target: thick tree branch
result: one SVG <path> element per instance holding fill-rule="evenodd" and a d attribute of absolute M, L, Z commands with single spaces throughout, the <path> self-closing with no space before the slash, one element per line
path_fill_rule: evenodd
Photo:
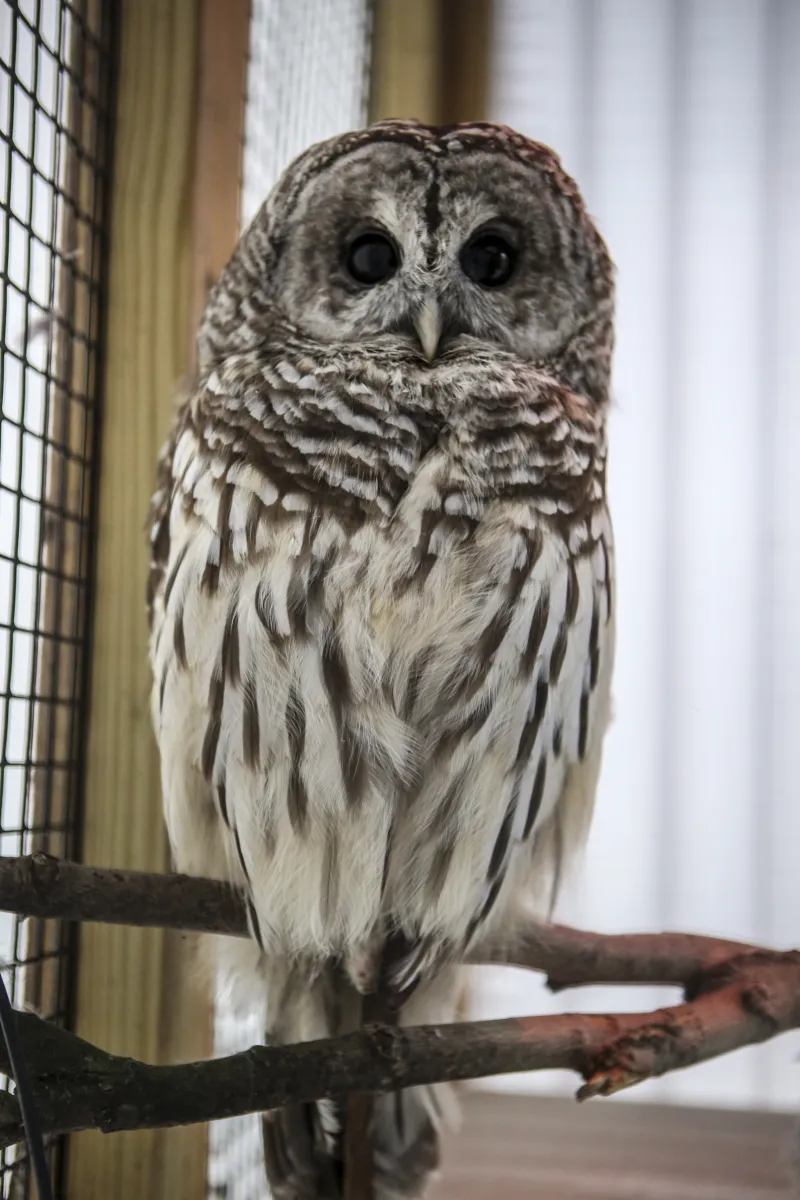
<path fill-rule="evenodd" d="M 176 1066 L 153 1066 L 110 1055 L 28 1013 L 18 1017 L 45 1132 L 60 1133 L 91 1128 L 107 1132 L 209 1121 L 357 1091 L 385 1091 L 444 1080 L 452 1081 L 511 1072 L 559 1068 L 574 1071 L 584 1079 L 578 1098 L 609 1094 L 643 1080 L 717 1056 L 800 1026 L 800 953 L 767 954 L 745 956 L 745 965 L 726 968 L 728 977 L 716 976 L 717 989 L 700 994 L 691 1002 L 645 1014 L 551 1016 L 407 1029 L 372 1027 L 342 1038 L 281 1047 L 257 1047 L 227 1058 Z M 22 1139 L 21 1121 L 12 1100 L 0 1108 L 0 1148 Z M 0 1053 L 0 1071 L 9 1067 Z"/>
<path fill-rule="evenodd" d="M 0 910 L 32 917 L 168 928 L 243 936 L 248 932 L 242 897 L 225 883 L 175 874 L 150 873 L 83 866 L 38 852 L 21 858 L 0 857 Z"/>

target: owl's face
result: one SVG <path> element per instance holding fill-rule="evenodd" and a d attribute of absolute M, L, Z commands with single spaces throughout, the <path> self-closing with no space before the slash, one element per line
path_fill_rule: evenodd
<path fill-rule="evenodd" d="M 438 155 L 404 145 L 377 142 L 340 157 L 328 170 L 310 179 L 287 221 L 275 275 L 275 292 L 289 321 L 308 335 L 325 342 L 363 341 L 388 334 L 408 339 L 409 347 L 432 362 L 458 339 L 467 337 L 507 349 L 523 359 L 544 359 L 561 349 L 592 302 L 586 267 L 586 246 L 564 237 L 554 199 L 531 170 L 503 156 L 485 152 Z"/>
<path fill-rule="evenodd" d="M 502 127 L 482 125 L 434 129 L 408 122 L 386 122 L 312 147 L 291 165 L 243 238 L 230 267 L 211 296 L 200 341 L 201 362 L 242 347 L 281 345 L 292 336 L 320 350 L 390 353 L 393 362 L 413 359 L 427 370 L 463 351 L 502 351 L 524 362 L 553 364 L 571 385 L 598 396 L 605 391 L 610 350 L 613 289 L 609 256 L 573 185 L 551 151 Z"/>

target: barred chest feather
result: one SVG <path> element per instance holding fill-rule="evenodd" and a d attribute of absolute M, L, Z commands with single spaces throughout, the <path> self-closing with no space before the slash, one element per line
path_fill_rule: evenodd
<path fill-rule="evenodd" d="M 486 468 L 463 438 L 444 435 L 420 450 L 388 512 L 360 512 L 308 487 L 290 488 L 213 438 L 212 425 L 187 421 L 172 451 L 160 533 L 167 547 L 153 594 L 154 721 L 160 743 L 167 824 L 179 869 L 231 878 L 247 889 L 253 933 L 268 953 L 315 958 L 343 954 L 356 981 L 367 986 L 376 948 L 388 928 L 402 929 L 420 948 L 407 976 L 424 971 L 426 958 L 460 954 L 479 928 L 502 923 L 535 880 L 537 857 L 558 810 L 591 806 L 607 709 L 612 652 L 611 535 L 602 493 L 602 460 L 586 451 L 580 505 L 558 505 L 558 489 L 487 489 L 474 482 Z"/>

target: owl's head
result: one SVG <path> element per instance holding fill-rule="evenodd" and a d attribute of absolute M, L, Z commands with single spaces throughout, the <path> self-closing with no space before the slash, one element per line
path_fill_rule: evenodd
<path fill-rule="evenodd" d="M 483 124 L 438 128 L 391 120 L 313 146 L 289 167 L 243 237 L 233 259 L 211 296 L 200 335 L 201 370 L 232 352 L 294 337 L 320 348 L 390 351 L 392 360 L 414 359 L 432 368 L 458 354 L 493 349 L 523 361 L 548 365 L 574 388 L 602 400 L 607 393 L 613 310 L 612 268 L 606 247 L 586 212 L 577 188 L 550 150 L 502 126 Z"/>

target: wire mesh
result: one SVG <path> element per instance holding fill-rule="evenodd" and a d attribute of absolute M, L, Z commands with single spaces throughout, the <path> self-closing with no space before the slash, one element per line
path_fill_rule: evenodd
<path fill-rule="evenodd" d="M 252 7 L 243 165 L 242 221 L 247 224 L 289 161 L 315 141 L 361 126 L 366 120 L 369 64 L 370 0 L 254 0 Z"/>
<path fill-rule="evenodd" d="M 241 211 L 243 226 L 249 222 L 288 162 L 313 142 L 362 125 L 366 119 L 370 38 L 370 0 L 252 0 Z M 268 1195 L 264 1178 L 258 1117 L 245 1117 L 215 1123 L 210 1130 L 209 1197 L 215 1200 L 260 1200 Z M 221 990 L 217 1002 L 215 1029 L 215 1053 L 231 1054 L 263 1039 L 263 1020 L 258 1013 L 236 1014 L 228 998 Z"/>
<path fill-rule="evenodd" d="M 76 852 L 90 566 L 90 531 L 108 173 L 111 124 L 112 6 L 93 0 L 0 0 L 0 854 L 17 855 L 38 850 L 71 858 Z M 70 996 L 70 951 L 73 929 L 58 922 L 26 921 L 0 913 L 0 961 L 13 1002 L 59 1021 L 67 1019 Z M 24 1155 L 9 1150 L 0 1154 L 0 1195 L 26 1198 L 30 1192 Z M 50 1150 L 56 1174 L 60 1157 L 55 1143 Z"/>

